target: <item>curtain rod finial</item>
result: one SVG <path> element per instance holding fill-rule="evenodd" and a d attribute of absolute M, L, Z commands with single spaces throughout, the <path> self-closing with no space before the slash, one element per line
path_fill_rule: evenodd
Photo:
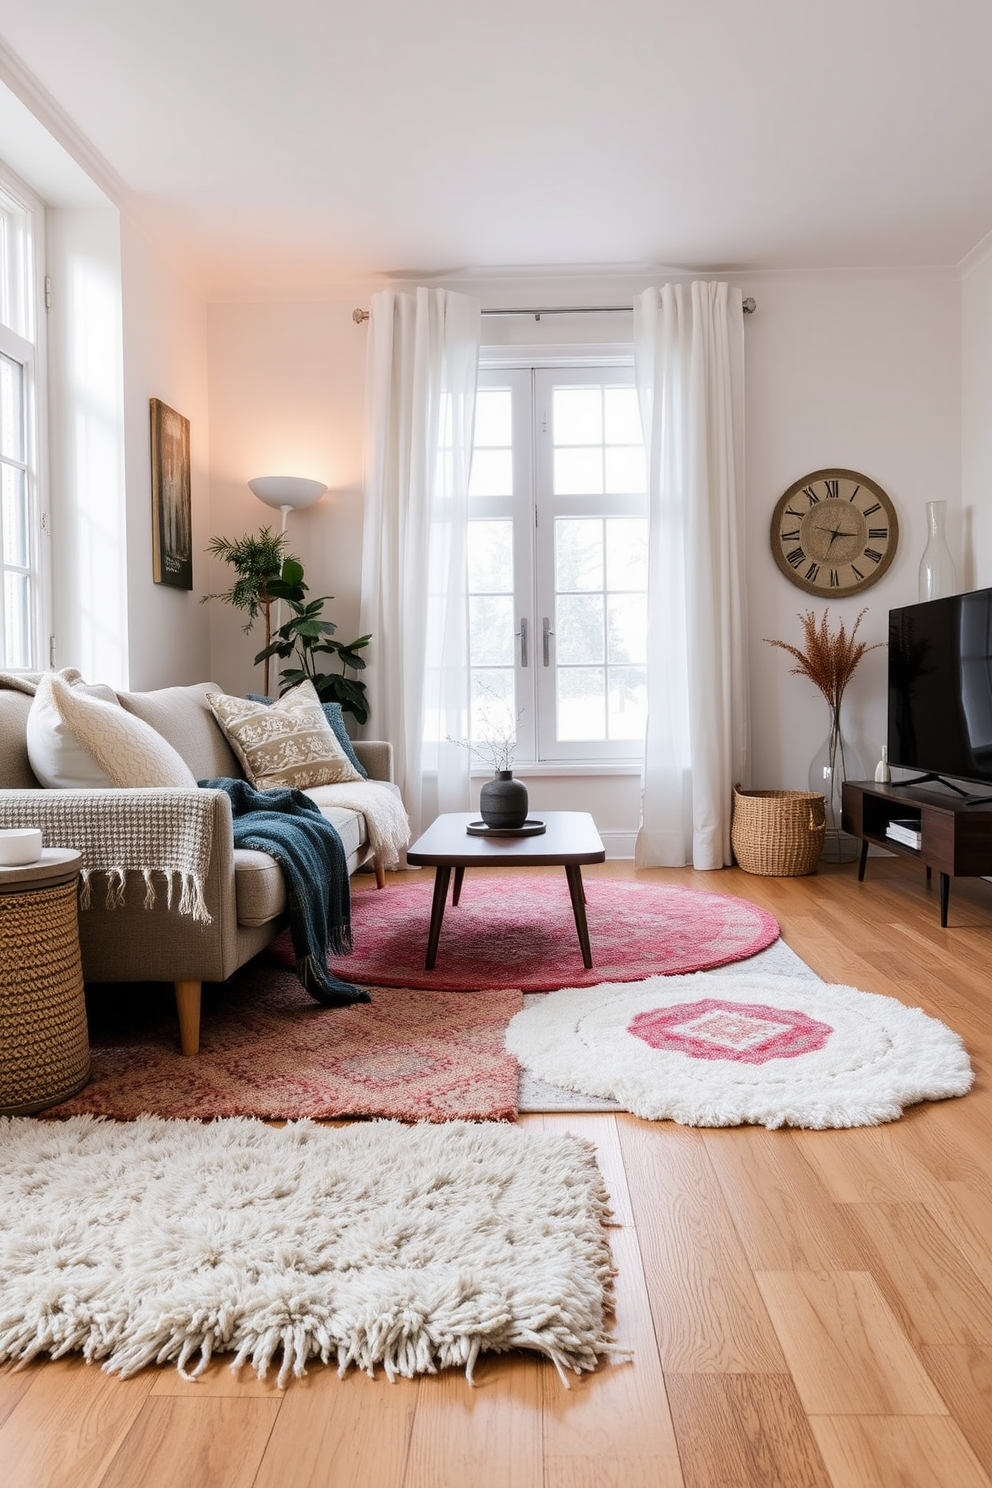
<path fill-rule="evenodd" d="M 352 319 L 358 326 L 370 319 L 370 312 L 357 307 L 353 312 Z"/>
<path fill-rule="evenodd" d="M 757 307 L 755 298 L 749 296 L 744 298 L 742 304 L 743 312 L 746 314 L 751 314 L 755 312 Z"/>

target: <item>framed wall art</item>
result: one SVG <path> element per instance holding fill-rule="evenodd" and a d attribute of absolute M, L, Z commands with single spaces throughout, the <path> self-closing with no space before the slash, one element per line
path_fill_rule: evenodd
<path fill-rule="evenodd" d="M 189 420 L 158 399 L 153 397 L 150 401 L 153 574 L 154 582 L 186 590 L 193 589 L 190 448 L 190 429 Z"/>

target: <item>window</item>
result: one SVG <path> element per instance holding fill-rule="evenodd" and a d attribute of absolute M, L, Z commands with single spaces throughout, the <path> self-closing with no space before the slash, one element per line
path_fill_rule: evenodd
<path fill-rule="evenodd" d="M 470 647 L 473 739 L 516 730 L 518 760 L 616 761 L 640 754 L 646 719 L 645 643 L 647 572 L 646 470 L 637 399 L 630 369 L 587 366 L 561 369 L 518 369 L 480 374 L 470 492 L 469 555 Z"/>
<path fill-rule="evenodd" d="M 37 669 L 41 664 L 42 602 L 41 586 L 39 385 L 40 377 L 38 292 L 42 212 L 39 204 L 11 177 L 0 173 L 0 591 L 0 665 L 9 670 Z"/>

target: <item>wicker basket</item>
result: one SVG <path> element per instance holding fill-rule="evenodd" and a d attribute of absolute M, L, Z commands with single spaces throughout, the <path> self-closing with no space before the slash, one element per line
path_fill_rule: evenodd
<path fill-rule="evenodd" d="M 731 841 L 739 866 L 749 873 L 768 876 L 801 876 L 815 871 L 823 844 L 825 825 L 825 801 L 823 795 L 812 792 L 780 790 L 742 790 L 739 785 L 734 787 L 734 804 Z"/>

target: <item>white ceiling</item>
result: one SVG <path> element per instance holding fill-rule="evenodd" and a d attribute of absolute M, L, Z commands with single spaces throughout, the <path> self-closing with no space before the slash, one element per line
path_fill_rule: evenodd
<path fill-rule="evenodd" d="M 487 267 L 652 264 L 703 270 L 955 265 L 992 230 L 992 6 L 985 0 L 512 0 L 485 5 L 466 0 L 169 0 L 168 5 L 112 0 L 0 0 L 0 37 L 137 197 L 141 209 L 183 245 L 205 289 L 214 296 L 309 292 L 387 272 L 460 273 Z"/>

